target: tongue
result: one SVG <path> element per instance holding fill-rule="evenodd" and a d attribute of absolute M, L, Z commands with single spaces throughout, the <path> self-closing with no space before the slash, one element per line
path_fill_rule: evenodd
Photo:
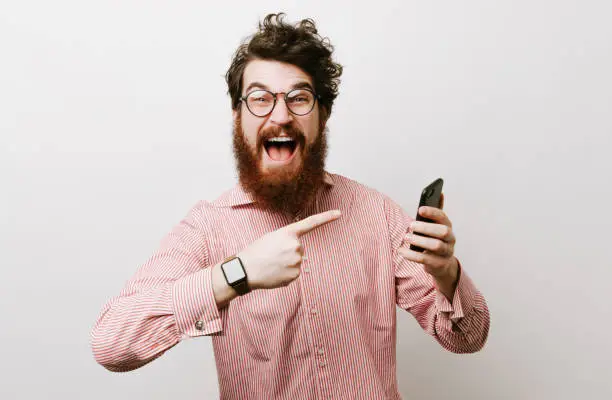
<path fill-rule="evenodd" d="M 290 146 L 286 145 L 271 145 L 268 150 L 268 153 L 271 159 L 275 161 L 284 161 L 288 160 L 291 156 L 292 152 Z"/>

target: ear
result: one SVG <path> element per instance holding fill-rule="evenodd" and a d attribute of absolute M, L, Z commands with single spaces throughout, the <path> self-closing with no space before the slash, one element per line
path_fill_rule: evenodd
<path fill-rule="evenodd" d="M 324 107 L 320 107 L 319 110 L 319 116 L 321 129 L 324 129 L 328 120 L 329 116 L 329 114 L 326 108 Z"/>

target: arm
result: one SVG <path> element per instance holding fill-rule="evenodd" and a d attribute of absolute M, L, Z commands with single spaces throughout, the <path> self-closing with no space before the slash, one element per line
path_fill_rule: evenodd
<path fill-rule="evenodd" d="M 490 320 L 488 308 L 484 298 L 475 286 L 457 259 L 457 282 L 436 282 L 433 277 L 424 270 L 423 265 L 406 259 L 398 252 L 412 219 L 396 203 L 386 198 L 386 211 L 396 279 L 396 302 L 398 306 L 412 314 L 424 330 L 431 335 L 446 349 L 455 353 L 472 353 L 481 349 L 487 340 Z"/>
<path fill-rule="evenodd" d="M 222 330 L 222 322 L 219 310 L 227 305 L 236 295 L 235 291 L 227 285 L 218 264 L 209 268 L 208 253 L 204 232 L 201 202 L 164 238 L 159 249 L 144 263 L 126 284 L 120 294 L 106 302 L 91 332 L 91 345 L 95 360 L 110 371 L 119 372 L 137 369 L 159 357 L 182 340 L 187 338 L 213 334 Z"/>

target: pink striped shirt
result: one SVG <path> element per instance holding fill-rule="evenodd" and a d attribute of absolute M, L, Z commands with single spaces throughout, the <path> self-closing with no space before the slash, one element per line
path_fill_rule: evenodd
<path fill-rule="evenodd" d="M 130 371 L 153 361 L 182 340 L 211 335 L 221 399 L 400 399 L 396 374 L 396 305 L 411 313 L 423 329 L 448 350 L 457 353 L 476 352 L 482 348 L 488 336 L 489 314 L 485 300 L 462 268 L 452 304 L 434 288 L 433 280 L 419 264 L 407 260 L 397 253 L 412 218 L 387 196 L 343 176 L 327 173 L 325 185 L 307 211 L 294 219 L 258 207 L 251 196 L 238 185 L 212 202 L 202 201 L 195 205 L 186 216 L 163 240 L 159 249 L 141 266 L 119 294 L 105 304 L 91 334 L 91 344 L 96 361 L 111 371 Z M 235 299 L 219 311 L 214 297 L 210 267 L 237 253 L 261 236 L 304 217 L 331 209 L 341 209 L 342 217 L 303 236 L 301 240 L 307 259 L 302 263 L 300 276 L 288 286 L 270 290 L 260 289 Z"/>

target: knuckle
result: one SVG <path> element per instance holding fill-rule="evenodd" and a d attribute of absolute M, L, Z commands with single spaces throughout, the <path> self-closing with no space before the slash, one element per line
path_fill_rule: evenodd
<path fill-rule="evenodd" d="M 444 245 L 442 241 L 436 240 L 433 246 L 435 251 L 439 252 L 443 250 L 444 249 Z"/>
<path fill-rule="evenodd" d="M 453 246 L 451 245 L 445 245 L 445 249 L 444 256 L 449 257 L 453 255 Z"/>
<path fill-rule="evenodd" d="M 445 256 L 449 256 L 453 254 L 453 249 L 452 245 L 447 245 L 449 244 L 445 245 L 444 254 Z"/>
<path fill-rule="evenodd" d="M 293 257 L 292 261 L 292 265 L 295 266 L 299 266 L 301 264 L 302 260 L 302 256 L 298 254 L 297 254 Z"/>

